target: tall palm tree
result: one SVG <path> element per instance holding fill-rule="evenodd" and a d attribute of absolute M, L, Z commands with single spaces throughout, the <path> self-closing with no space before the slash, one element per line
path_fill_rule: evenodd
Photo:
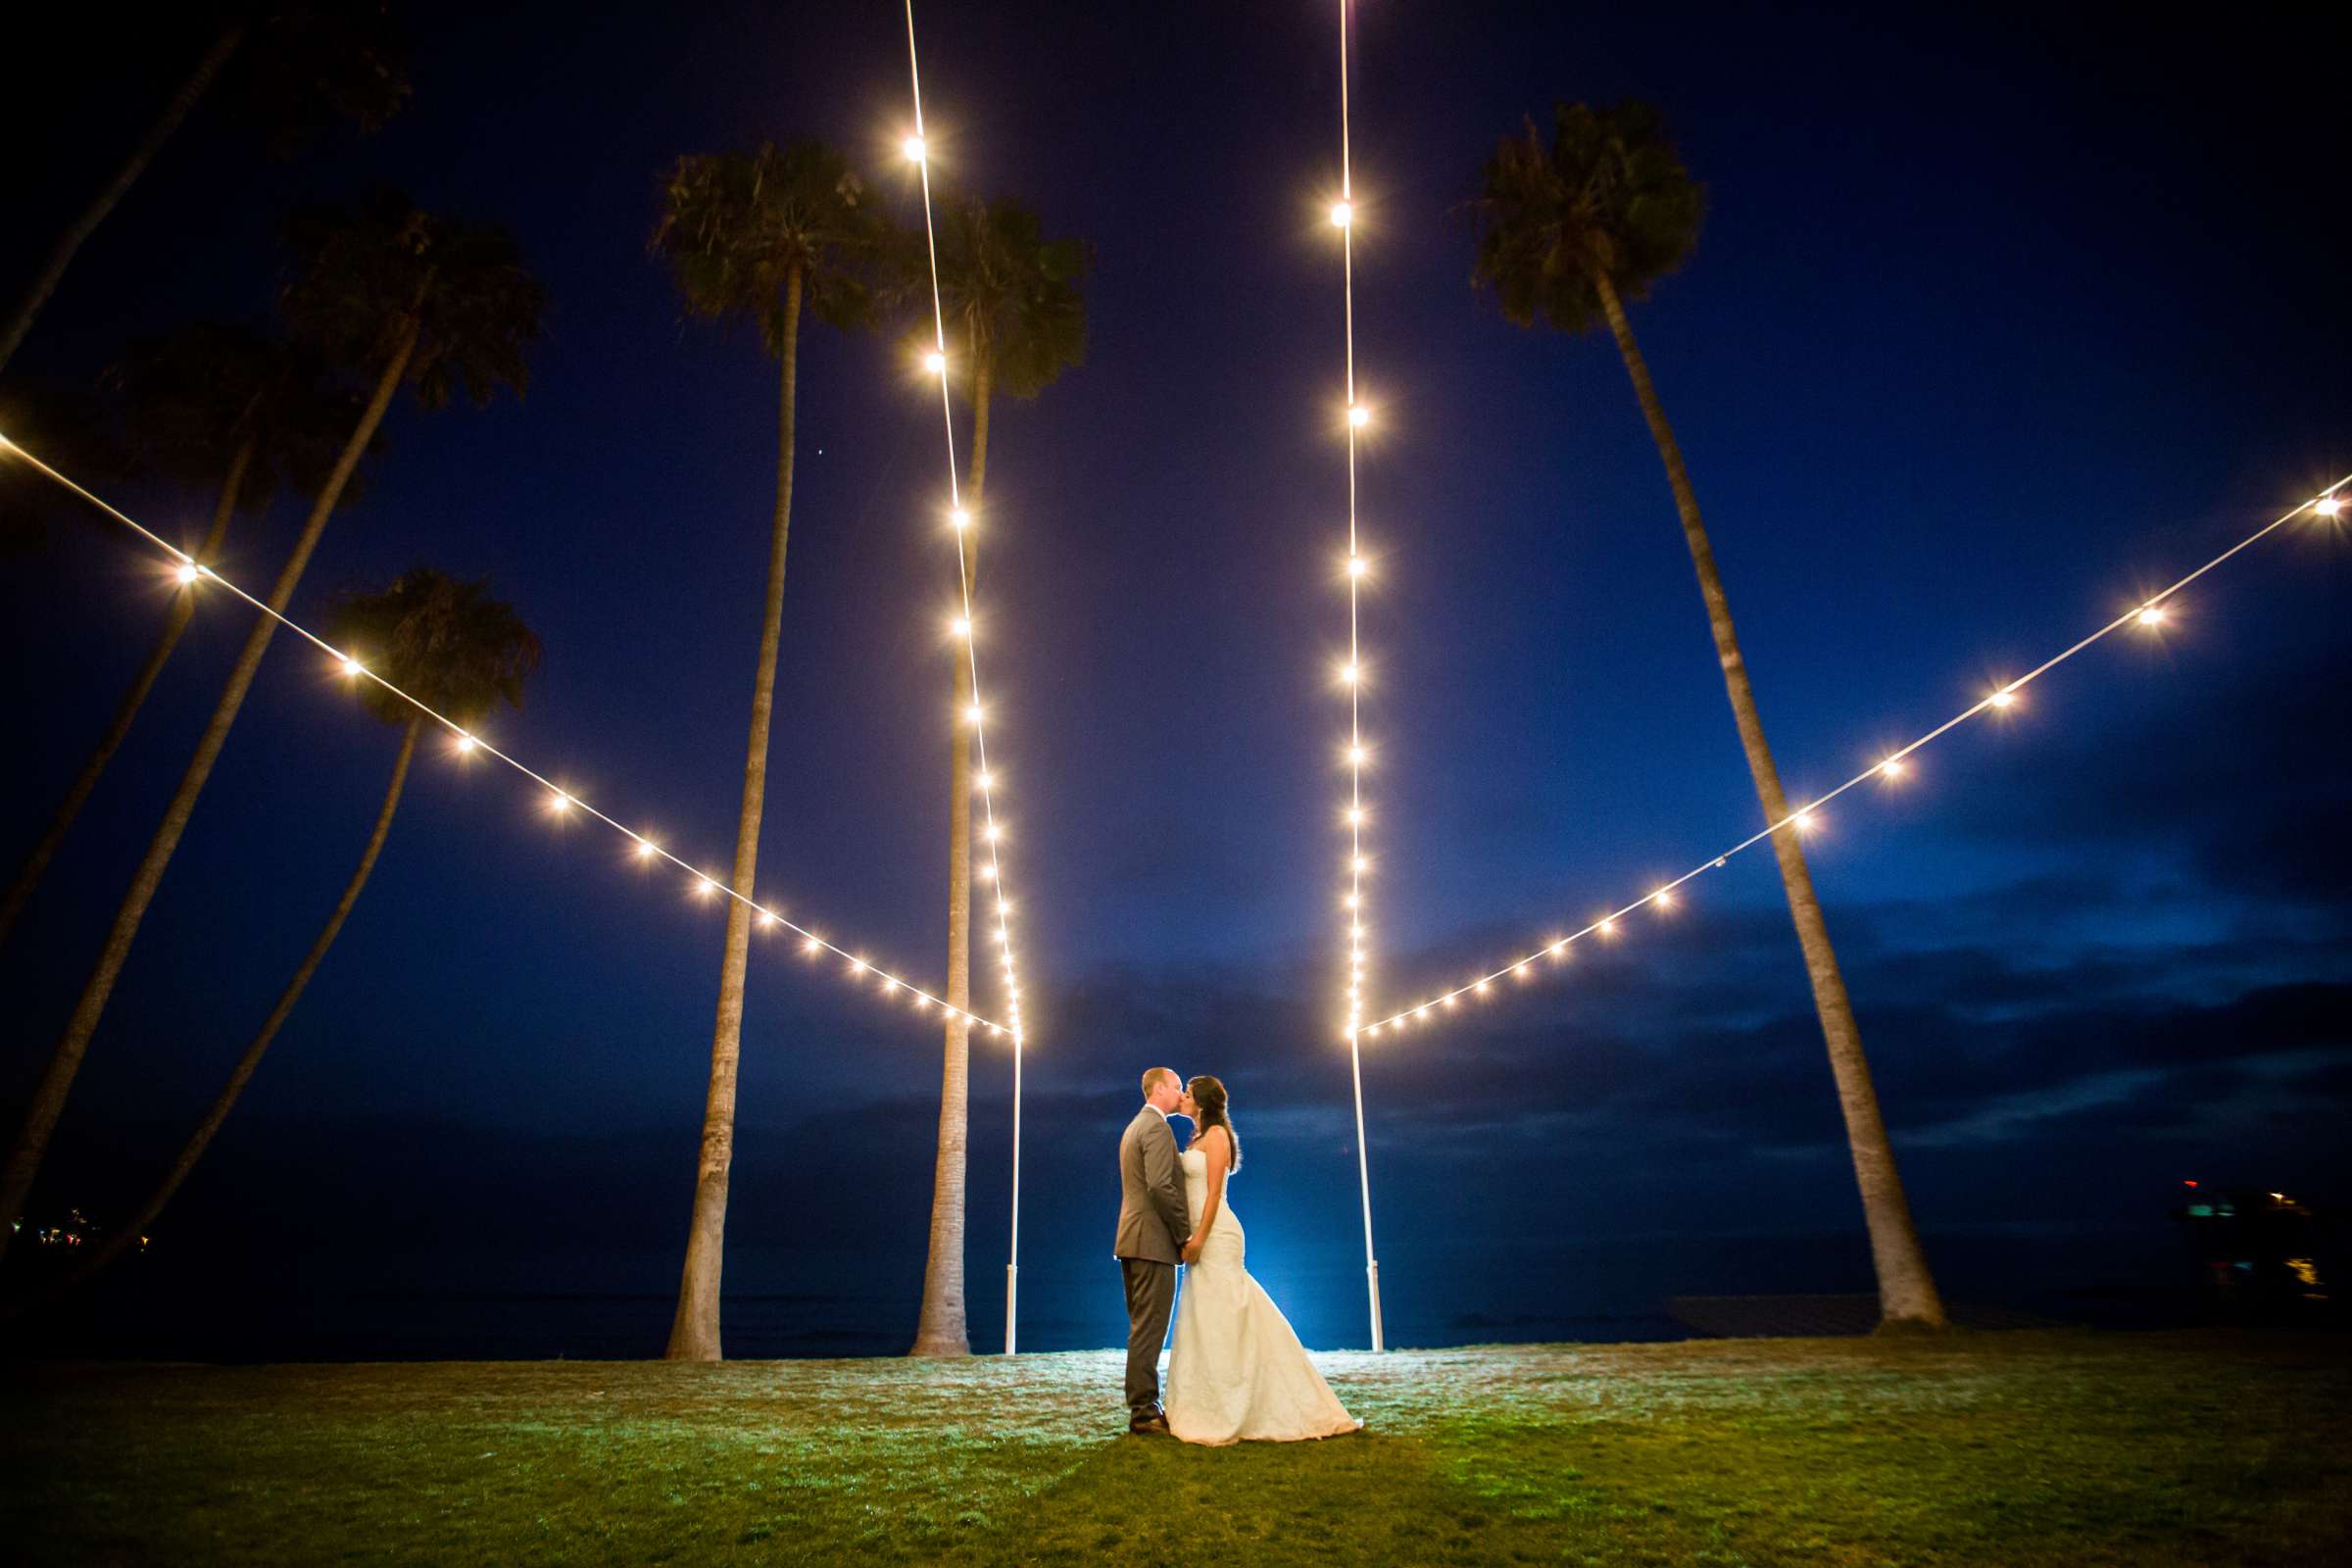
<path fill-rule="evenodd" d="M 337 504 L 397 393 L 406 384 L 427 409 L 442 407 L 460 389 L 483 405 L 504 385 L 521 393 L 527 382 L 526 352 L 538 335 L 544 296 L 505 230 L 467 224 L 421 212 L 404 196 L 383 190 L 352 208 L 311 207 L 296 214 L 290 235 L 298 264 L 282 304 L 293 336 L 372 380 L 372 389 L 266 600 L 271 611 L 284 611 Z M 276 628 L 273 617 L 258 616 L 185 772 L 122 902 L 100 955 L 36 1088 L 0 1178 L 0 1253 L 4 1251 L 35 1176 L 76 1073 L 147 910 Z"/>
<path fill-rule="evenodd" d="M 226 7 L 200 56 L 114 174 L 61 233 L 0 330 L 0 368 L 4 368 L 80 249 L 242 50 L 245 67 L 242 117 L 258 123 L 272 151 L 286 153 L 325 124 L 343 119 L 373 131 L 400 110 L 409 95 L 405 46 L 380 0 L 280 0 L 276 3 Z"/>
<path fill-rule="evenodd" d="M 540 642 L 509 605 L 491 598 L 485 582 L 462 582 L 430 567 L 411 570 L 377 594 L 354 596 L 337 605 L 328 624 L 330 640 L 398 688 L 471 730 L 482 714 L 502 702 L 519 709 L 525 684 L 540 661 Z M 402 794 L 425 714 L 373 681 L 362 681 L 360 699 L 371 715 L 400 729 L 401 737 L 384 796 L 355 869 L 319 932 L 214 1101 L 147 1200 L 43 1296 L 45 1300 L 72 1289 L 128 1250 L 150 1229 L 220 1129 L 342 929 L 377 861 Z"/>
<path fill-rule="evenodd" d="M 685 308 L 695 316 L 750 318 L 781 368 L 776 492 L 731 886 L 741 901 L 754 897 L 781 619 L 794 473 L 799 331 L 804 308 L 837 328 L 858 326 L 870 319 L 869 267 L 884 250 L 887 230 L 846 159 L 829 146 L 804 141 L 747 152 L 683 157 L 664 178 L 663 209 L 650 247 L 668 261 Z M 729 900 L 704 1125 L 679 1298 L 666 1351 L 669 1359 L 719 1360 L 719 1295 L 751 920 L 747 905 Z"/>
<path fill-rule="evenodd" d="M 210 527 L 192 556 L 208 566 L 218 560 L 233 513 L 267 509 L 281 474 L 315 479 L 328 467 L 357 415 L 360 399 L 330 379 L 317 357 L 241 327 L 200 322 L 161 340 L 142 341 L 107 377 L 126 403 L 136 458 L 145 468 L 176 483 L 219 485 Z M 183 585 L 173 598 L 155 645 L 119 703 L 113 718 L 0 901 L 0 943 L 5 941 L 62 842 L 123 740 L 192 616 L 197 590 Z"/>
<path fill-rule="evenodd" d="M 1487 165 L 1474 210 L 1477 231 L 1476 284 L 1493 290 L 1505 318 L 1523 327 L 1541 324 L 1573 336 L 1604 322 L 1615 340 L 1662 462 L 1694 566 L 1741 744 L 1767 822 L 1787 822 L 1789 809 L 1766 738 L 1710 543 L 1684 460 L 1626 315 L 1624 301 L 1644 298 L 1652 283 L 1678 267 L 1693 247 L 1703 212 L 1705 191 L 1686 171 L 1653 107 L 1632 101 L 1607 108 L 1559 104 L 1548 148 L 1531 118 L 1521 133 L 1503 139 Z M 1852 1009 L 1797 836 L 1783 830 L 1772 841 L 1813 992 L 1842 1110 L 1880 1286 L 1883 1326 L 1941 1328 L 1946 1319 L 1908 1206 Z"/>
<path fill-rule="evenodd" d="M 1082 361 L 1087 338 L 1082 286 L 1092 254 L 1082 240 L 1045 238 L 1039 215 L 1016 202 L 970 199 L 952 206 L 939 232 L 939 279 L 951 363 L 973 411 L 967 507 L 977 514 L 985 492 L 992 396 L 999 391 L 1027 401 Z M 959 722 L 951 739 L 950 941 L 942 1097 L 924 1287 L 912 1355 L 968 1355 L 963 1275 L 968 1130 L 970 955 L 971 735 Z M 958 649 L 953 662 L 953 714 L 962 714 L 973 703 L 969 664 Z M 976 593 L 978 531 L 962 536 L 964 592 Z"/>

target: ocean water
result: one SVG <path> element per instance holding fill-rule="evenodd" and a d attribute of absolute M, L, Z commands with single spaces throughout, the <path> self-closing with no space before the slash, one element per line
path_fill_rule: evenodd
<path fill-rule="evenodd" d="M 676 1256 L 646 1251 L 477 1252 L 446 1248 L 418 1253 L 339 1252 L 127 1261 L 105 1286 L 43 1325 L 45 1354 L 224 1361 L 627 1358 L 660 1355 L 674 1307 Z M 1537 1248 L 1403 1246 L 1381 1262 L 1385 1335 L 1392 1348 L 1545 1341 L 1621 1342 L 1687 1338 L 1670 1305 L 1677 1296 L 1853 1294 L 1875 1289 L 1860 1234 L 1761 1236 L 1630 1236 Z M 2097 1233 L 1986 1232 L 1932 1235 L 1926 1241 L 1946 1298 L 2071 1321 L 2141 1326 L 2181 1320 L 2194 1312 L 2196 1272 L 2169 1228 Z M 911 1340 L 920 1291 L 920 1260 L 747 1250 L 730 1257 L 721 1314 L 725 1352 L 734 1359 L 899 1354 Z M 1033 1257 L 1020 1271 L 1019 1345 L 1025 1350 L 1095 1348 L 1123 1342 L 1125 1322 L 1115 1262 L 1105 1257 Z M 1366 1289 L 1360 1251 L 1322 1246 L 1252 1251 L 1251 1266 L 1310 1348 L 1350 1348 L 1368 1345 Z M 1005 1308 L 1003 1268 L 974 1259 L 967 1276 L 967 1308 L 974 1350 L 1002 1350 Z"/>

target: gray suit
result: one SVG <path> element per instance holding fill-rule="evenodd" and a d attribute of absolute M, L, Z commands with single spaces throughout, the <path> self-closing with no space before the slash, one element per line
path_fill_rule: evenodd
<path fill-rule="evenodd" d="M 1119 1152 L 1122 1198 L 1114 1250 L 1121 1263 L 1131 1325 L 1125 1384 L 1131 1422 L 1159 1413 L 1158 1360 L 1175 1299 L 1175 1268 L 1193 1226 L 1175 1142 L 1165 1116 L 1147 1102 L 1122 1135 Z"/>

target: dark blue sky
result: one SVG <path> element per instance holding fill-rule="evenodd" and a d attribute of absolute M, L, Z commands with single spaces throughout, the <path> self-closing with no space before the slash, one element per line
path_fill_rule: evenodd
<path fill-rule="evenodd" d="M 1711 189 L 1697 254 L 1634 318 L 1690 459 L 1784 775 L 1794 793 L 1824 788 L 2352 468 L 2340 111 L 2316 64 L 2337 43 L 2276 10 L 2183 31 L 2039 13 L 1366 6 L 1355 80 L 1359 368 L 1384 416 L 1366 452 L 1364 532 L 1381 567 L 1365 603 L 1382 998 L 1403 1000 L 1619 902 L 1752 830 L 1756 810 L 1656 457 L 1610 346 L 1511 329 L 1470 287 L 1461 205 L 1483 158 L 1520 116 L 1562 98 L 1653 99 Z M 1225 1075 L 1250 1168 L 1252 1262 L 1316 1344 L 1361 1341 L 1347 1058 L 1331 1040 L 1344 628 L 1338 255 L 1321 206 L 1336 178 L 1337 88 L 1328 6 L 918 8 L 938 174 L 987 194 L 1017 194 L 1095 248 L 1087 363 L 1033 405 L 1001 408 L 992 451 L 983 624 L 1036 1039 L 1030 1059 L 1025 1302 L 1049 1343 L 1108 1343 L 1119 1310 L 1104 1262 L 1115 1122 L 1153 1061 Z M 646 253 L 658 173 L 676 155 L 814 134 L 838 142 L 903 196 L 904 40 L 893 7 L 421 8 L 413 108 L 381 136 L 259 160 L 222 103 L 202 112 L 87 249 L 0 390 L 0 406 L 87 383 L 131 335 L 205 316 L 267 319 L 279 221 L 302 199 L 393 181 L 429 205 L 512 224 L 553 300 L 529 396 L 483 413 L 400 408 L 365 502 L 336 519 L 297 602 L 311 615 L 417 561 L 489 577 L 542 634 L 548 659 L 525 712 L 496 726 L 499 742 L 613 814 L 716 866 L 730 844 L 770 495 L 775 398 L 770 363 L 729 330 L 682 318 L 664 270 Z M 1933 1255 L 1955 1295 L 2007 1266 L 1991 1239 L 2105 1230 L 2165 1244 L 2164 1206 L 2184 1175 L 2343 1191 L 2335 1134 L 2349 1098 L 2344 540 L 2309 526 L 2278 534 L 2199 584 L 2162 640 L 2119 639 L 2066 665 L 2011 717 L 1947 739 L 1899 795 L 1842 801 L 1811 853 Z M 675 1278 L 693 1168 L 720 921 L 668 878 L 646 879 L 609 834 L 550 829 L 529 790 L 494 769 L 422 766 L 359 913 L 165 1234 L 207 1256 L 280 1259 L 294 1280 L 660 1293 Z M 1671 925 L 1444 1031 L 1367 1056 L 1372 1156 L 1393 1337 L 1409 1343 L 1556 1331 L 1673 1292 L 1861 1284 L 1858 1216 L 1804 979 L 1768 859 L 1723 871 Z M 882 338 L 809 342 L 762 893 L 829 934 L 930 979 L 943 972 L 949 556 L 937 414 Z M 322 916 L 365 835 L 393 748 L 316 661 L 281 635 L 152 914 L 70 1110 L 40 1200 L 133 1187 L 197 1113 Z M 937 1032 L 792 957 L 756 956 L 747 1027 L 729 1285 L 742 1292 L 855 1298 L 895 1339 L 911 1328 L 928 1193 Z M 7 477 L 0 504 L 47 519 L 5 579 L 8 693 L 26 741 L 0 782 L 0 849 L 11 858 L 70 777 L 144 649 L 164 593 L 128 536 Z M 245 612 L 211 603 L 0 966 L 9 998 L 7 1096 L 21 1096 L 246 627 Z M 13 202 L 12 285 L 194 40 L 80 38 L 16 93 L 51 151 Z M 975 1343 L 996 1340 L 1004 1247 L 1005 1059 L 977 1052 L 971 1258 Z M 297 520 L 290 507 L 233 537 L 225 570 L 258 589 Z M 1755 1250 L 1688 1238 L 1822 1236 L 1818 1267 L 1783 1281 Z M 203 497 L 128 493 L 150 522 L 193 538 Z M 667 1313 L 657 1300 L 611 1347 L 651 1351 Z"/>

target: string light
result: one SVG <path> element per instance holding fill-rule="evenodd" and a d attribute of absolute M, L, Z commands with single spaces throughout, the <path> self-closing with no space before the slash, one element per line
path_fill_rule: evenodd
<path fill-rule="evenodd" d="M 340 662 L 340 672 L 347 678 L 355 678 L 366 673 L 365 667 L 355 659 L 344 657 Z"/>
<path fill-rule="evenodd" d="M 926 352 L 923 359 L 924 368 L 929 372 L 935 374 L 944 373 L 947 363 L 945 355 L 937 350 Z"/>
<path fill-rule="evenodd" d="M 1362 546 L 1358 506 L 1358 434 L 1368 426 L 1372 412 L 1359 401 L 1354 338 L 1352 157 L 1349 107 L 1350 71 L 1348 0 L 1339 0 L 1340 188 L 1329 215 L 1340 236 L 1343 282 L 1343 387 L 1347 415 L 1346 425 L 1348 657 L 1340 675 L 1347 694 L 1349 790 L 1345 818 L 1348 829 L 1346 906 L 1350 912 L 1343 1036 L 1348 1046 L 1357 1148 L 1371 1344 L 1377 1353 L 1385 1348 L 1370 1197 L 1360 1044 L 1363 1033 L 1366 952 L 1362 914 L 1364 878 L 1369 866 L 1363 843 L 1366 812 L 1362 775 L 1368 756 L 1362 732 L 1361 589 L 1370 569 Z"/>
<path fill-rule="evenodd" d="M 903 155 L 909 161 L 919 164 L 925 164 L 927 150 L 924 138 L 918 134 L 906 137 L 902 144 Z"/>
<path fill-rule="evenodd" d="M 1017 1263 L 1019 1241 L 1019 1187 L 1022 1074 L 1025 1035 L 1013 951 L 1006 929 L 1002 953 L 1005 1006 L 1013 1046 L 1012 1209 L 1006 1282 L 1006 1354 L 1014 1353 L 1017 1316 Z M 960 641 L 972 701 L 971 718 L 974 771 L 988 852 L 983 878 L 1001 890 L 1004 886 L 1001 843 L 982 710 L 983 691 L 974 637 L 966 635 Z M 971 559 L 967 543 L 971 519 L 960 495 L 952 393 L 947 375 L 939 376 L 951 512 L 962 614 L 967 627 L 975 622 Z M 928 160 L 917 158 L 934 322 L 934 349 L 945 361 L 946 329 Z M 912 0 L 905 0 L 912 123 L 911 143 L 919 150 L 925 129 Z M 990 1024 L 991 1037 L 1004 1033 L 998 1025 Z"/>
<path fill-rule="evenodd" d="M 210 567 L 200 567 L 200 574 L 329 658 L 355 679 L 363 678 L 441 727 L 461 753 L 485 755 L 512 768 L 547 794 L 550 814 L 567 816 L 577 812 L 622 835 L 640 858 L 663 860 L 688 875 L 709 883 L 711 891 L 746 905 L 756 915 L 772 914 L 773 922 L 803 937 L 810 954 L 843 951 L 774 910 L 711 879 L 648 838 L 595 808 L 515 758 L 476 736 L 445 714 L 384 677 L 356 663 L 318 634 Z M 14 456 L 154 545 L 172 561 L 184 561 L 186 556 L 160 535 L 18 444 L 0 436 L 0 457 Z M 978 1027 L 994 1027 L 991 1020 L 974 1012 L 952 1008 L 939 996 L 902 979 L 900 983 Z"/>
<path fill-rule="evenodd" d="M 2302 515 L 2330 518 L 2341 514 L 2340 493 L 2352 480 L 2348 474 L 2317 497 L 2292 508 L 2226 549 L 2168 587 L 2083 636 L 2022 676 L 1998 686 L 1986 696 L 1858 773 L 1645 896 L 1536 950 L 1428 1001 L 1405 1004 L 1366 1025 L 1360 1032 L 1366 1034 L 1424 1015 L 1433 1004 L 1452 1005 L 1462 994 L 1475 994 L 1486 983 L 1546 953 L 1565 961 L 1572 944 L 1587 937 L 1614 938 L 1617 919 L 1648 903 L 1663 907 L 1685 883 L 1728 864 L 1729 859 L 1784 831 L 1808 832 L 1819 827 L 1821 808 L 1870 778 L 1898 779 L 1906 774 L 1909 757 L 1988 709 L 2008 709 L 2026 686 L 2126 626 L 2161 624 L 2165 604 L 2196 580 Z"/>
<path fill-rule="evenodd" d="M 192 585 L 201 574 L 193 562 L 183 562 L 173 572 L 174 580 L 182 585 Z"/>

